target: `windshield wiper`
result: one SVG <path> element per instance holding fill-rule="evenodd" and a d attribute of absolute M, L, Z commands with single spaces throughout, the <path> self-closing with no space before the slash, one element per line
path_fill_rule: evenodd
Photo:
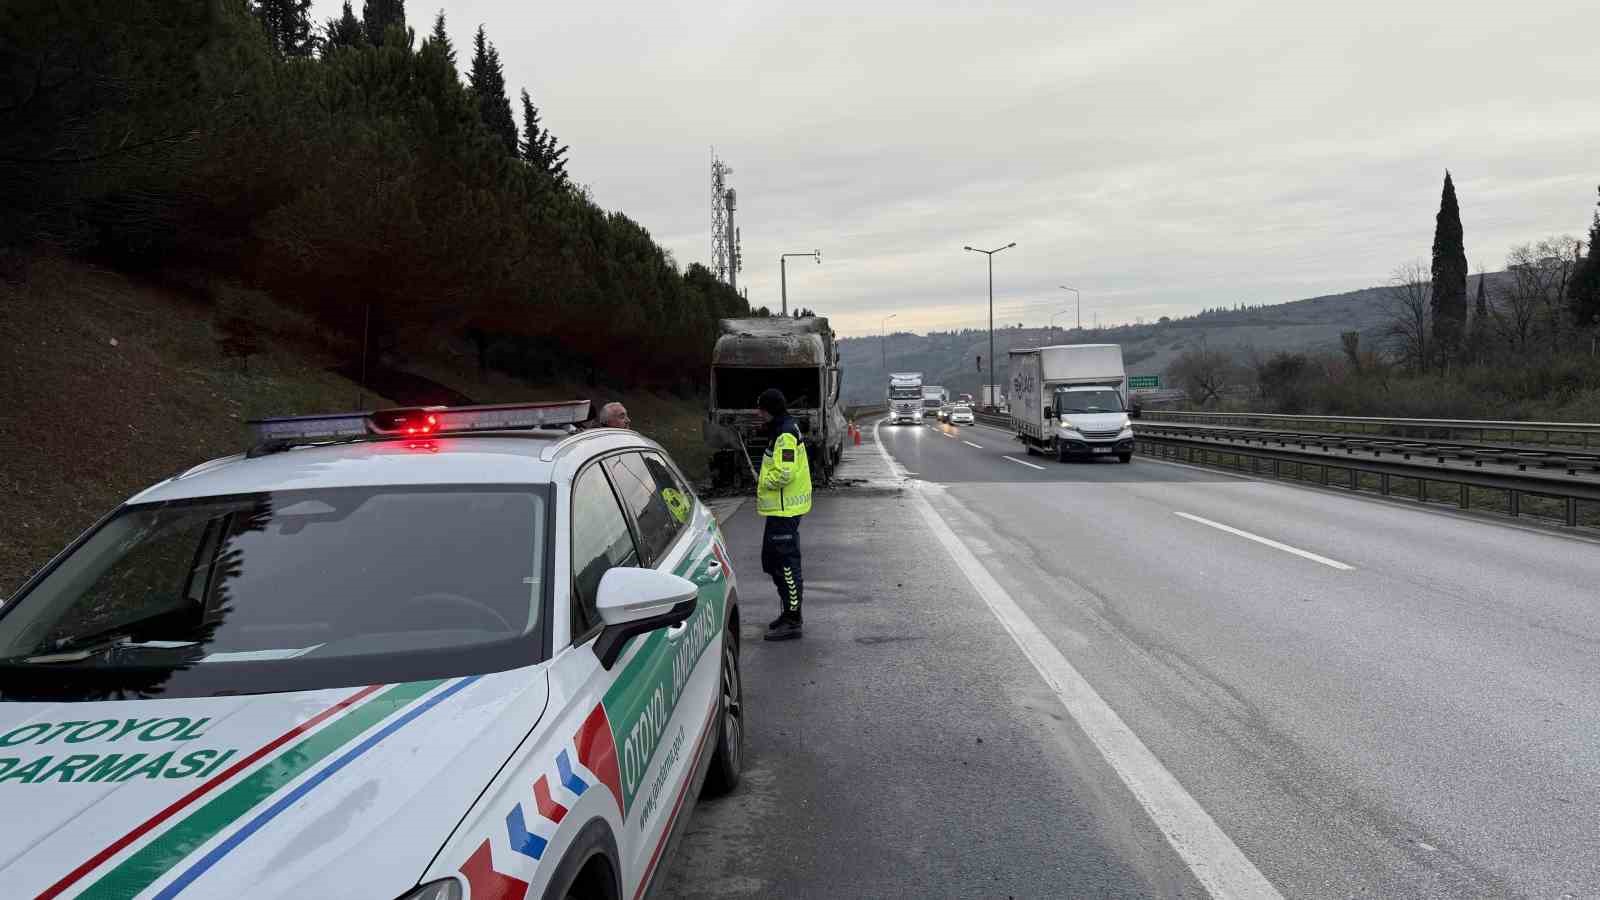
<path fill-rule="evenodd" d="M 80 662 L 111 651 L 128 650 L 173 650 L 198 645 L 200 641 L 133 641 L 129 633 L 117 633 L 103 636 L 97 641 L 79 646 L 74 641 L 71 649 L 62 649 L 53 652 L 11 659 L 16 662 L 41 665 Z"/>

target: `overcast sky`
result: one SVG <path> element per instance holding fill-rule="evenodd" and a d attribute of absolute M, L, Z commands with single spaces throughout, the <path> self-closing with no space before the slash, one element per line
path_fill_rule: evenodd
<path fill-rule="evenodd" d="M 734 170 L 745 263 L 740 279 L 753 304 L 778 307 L 778 253 L 822 249 L 823 264 L 790 260 L 789 300 L 827 314 L 844 334 L 875 334 L 888 314 L 893 328 L 919 331 L 987 324 L 985 259 L 961 247 L 1018 244 L 995 258 L 996 322 L 1042 324 L 1073 300 L 1060 283 L 1081 289 L 1085 324 L 1187 314 L 1208 306 L 1281 301 L 1381 284 L 1397 264 L 1429 253 L 1443 170 L 1452 169 L 1460 196 L 1469 262 L 1498 269 L 1509 246 L 1557 233 L 1585 234 L 1600 181 L 1600 7 L 1588 1 L 1236 0 L 1083 3 L 779 2 L 410 0 L 407 16 L 421 39 L 441 4 L 465 69 L 473 30 L 482 22 L 501 53 L 511 94 L 526 86 L 555 134 L 571 145 L 569 171 L 604 206 L 635 217 L 684 265 L 711 258 L 709 166 L 712 146 Z M 338 12 L 334 0 L 316 0 L 318 21 Z"/>

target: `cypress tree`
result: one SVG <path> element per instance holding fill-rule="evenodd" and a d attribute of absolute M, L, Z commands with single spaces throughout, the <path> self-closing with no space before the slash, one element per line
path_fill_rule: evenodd
<path fill-rule="evenodd" d="M 309 14 L 311 0 L 251 0 L 250 7 L 251 11 L 261 23 L 271 45 L 282 57 L 309 57 L 315 45 Z"/>
<path fill-rule="evenodd" d="M 1463 241 L 1463 229 L 1453 180 L 1446 170 L 1432 251 L 1432 290 L 1431 303 L 1435 343 L 1439 350 L 1441 364 L 1447 366 L 1458 358 L 1467 315 L 1466 294 L 1467 265 Z"/>
<path fill-rule="evenodd" d="M 1600 210 L 1596 210 L 1589 235 L 1588 254 L 1578 265 L 1568 286 L 1568 297 L 1572 316 L 1579 327 L 1586 327 L 1600 322 Z"/>
<path fill-rule="evenodd" d="M 342 14 L 338 19 L 328 19 L 324 27 L 324 44 L 330 48 L 345 48 L 354 47 L 364 43 L 365 39 L 361 22 L 355 17 L 350 0 L 344 0 Z"/>
<path fill-rule="evenodd" d="M 500 139 L 509 155 L 518 155 L 518 138 L 516 125 L 505 89 L 503 70 L 497 51 L 486 39 L 485 30 L 481 24 L 474 37 L 474 54 L 469 75 L 469 85 L 475 96 L 480 117 L 490 132 Z"/>
<path fill-rule="evenodd" d="M 376 46 L 383 46 L 386 30 L 392 26 L 397 26 L 403 30 L 405 26 L 404 0 L 365 0 L 363 7 L 362 26 L 368 42 Z"/>
<path fill-rule="evenodd" d="M 551 132 L 541 126 L 539 109 L 533 105 L 527 90 L 523 89 L 520 94 L 523 113 L 523 135 L 521 143 L 522 158 L 557 182 L 563 184 L 566 180 L 565 159 L 568 149 L 566 145 L 560 144 Z"/>
<path fill-rule="evenodd" d="M 1468 361 L 1477 364 L 1485 363 L 1489 341 L 1488 337 L 1489 315 L 1486 293 L 1486 274 L 1480 271 L 1477 286 L 1476 296 L 1468 341 Z"/>
<path fill-rule="evenodd" d="M 429 40 L 444 59 L 448 60 L 451 67 L 455 68 L 457 64 L 457 58 L 455 50 L 446 30 L 444 13 L 442 8 L 437 14 Z"/>

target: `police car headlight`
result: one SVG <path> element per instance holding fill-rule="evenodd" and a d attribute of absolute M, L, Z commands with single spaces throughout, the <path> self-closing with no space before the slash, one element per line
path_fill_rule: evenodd
<path fill-rule="evenodd" d="M 420 885 L 397 900 L 463 900 L 463 894 L 460 883 L 453 877 Z"/>

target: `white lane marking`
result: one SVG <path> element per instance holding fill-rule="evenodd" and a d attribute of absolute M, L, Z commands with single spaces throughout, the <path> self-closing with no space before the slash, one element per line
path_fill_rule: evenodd
<path fill-rule="evenodd" d="M 1219 826 L 1030 619 L 943 520 L 920 490 L 912 492 L 921 514 L 942 545 L 1068 712 L 1110 765 L 1210 895 L 1218 900 L 1251 898 L 1282 900 L 1281 895 Z"/>
<path fill-rule="evenodd" d="M 1045 467 L 1008 456 L 1002 456 L 1003 459 L 1038 470 L 1043 471 Z"/>
<path fill-rule="evenodd" d="M 1255 534 L 1181 511 L 1175 511 L 1175 515 L 1306 559 L 1343 571 L 1353 570 L 1353 566 Z"/>
<path fill-rule="evenodd" d="M 983 449 L 982 445 L 969 441 L 964 440 L 961 442 L 968 446 L 978 449 Z"/>

